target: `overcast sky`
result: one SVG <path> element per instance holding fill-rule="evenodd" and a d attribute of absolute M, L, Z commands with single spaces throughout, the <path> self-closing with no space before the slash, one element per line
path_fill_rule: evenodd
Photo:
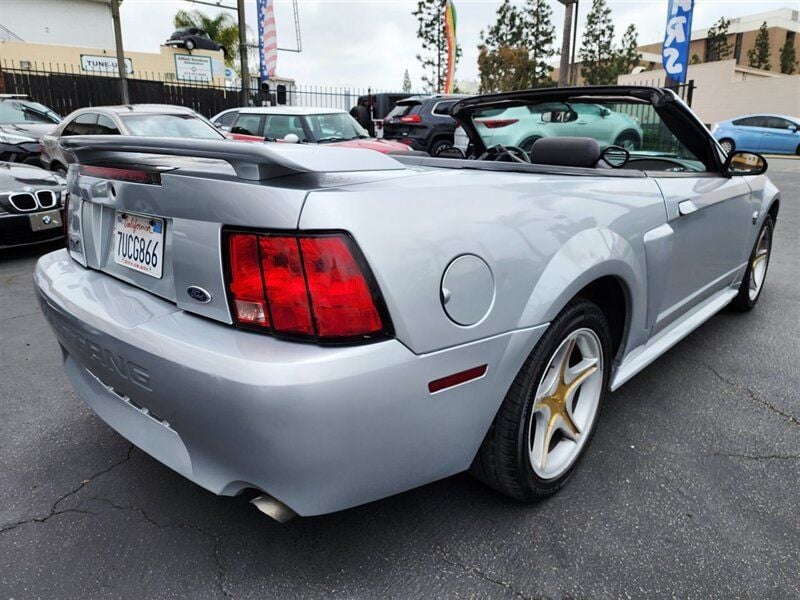
<path fill-rule="evenodd" d="M 344 86 L 379 89 L 400 89 L 405 68 L 409 70 L 414 90 L 420 89 L 421 70 L 415 57 L 420 50 L 416 35 L 416 22 L 411 13 L 417 2 L 409 0 L 298 0 L 303 48 L 303 53 L 279 52 L 278 75 L 295 79 L 298 84 L 311 85 Z M 158 52 L 158 46 L 173 32 L 172 17 L 179 8 L 199 9 L 213 15 L 219 9 L 193 4 L 187 0 L 123 0 L 121 11 L 124 45 L 127 50 Z M 458 39 L 464 53 L 457 67 L 456 80 L 477 80 L 477 46 L 481 41 L 480 32 L 494 22 L 499 0 L 455 0 L 458 16 Z M 609 0 L 618 37 L 631 22 L 638 27 L 640 44 L 662 39 L 668 0 L 635 1 L 631 0 Z M 721 16 L 728 18 L 790 6 L 798 8 L 798 1 L 775 2 L 764 0 L 734 1 L 696 0 L 693 29 L 709 27 Z M 276 0 L 275 7 L 279 47 L 294 48 L 296 44 L 291 0 Z M 255 0 L 245 0 L 248 27 L 257 32 Z M 559 32 L 563 18 L 563 5 L 552 0 L 553 20 Z M 579 39 L 591 1 L 580 0 Z M 235 0 L 224 0 L 224 5 L 235 6 Z"/>

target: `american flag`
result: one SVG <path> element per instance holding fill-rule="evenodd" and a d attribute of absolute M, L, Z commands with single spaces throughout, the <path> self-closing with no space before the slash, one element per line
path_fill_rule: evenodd
<path fill-rule="evenodd" d="M 274 0 L 257 0 L 258 29 L 259 33 L 260 69 L 261 81 L 267 80 L 274 76 L 277 63 L 277 43 L 276 28 L 273 7 Z"/>

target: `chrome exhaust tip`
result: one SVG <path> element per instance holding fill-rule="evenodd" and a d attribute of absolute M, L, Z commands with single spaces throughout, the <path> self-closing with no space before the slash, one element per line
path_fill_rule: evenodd
<path fill-rule="evenodd" d="M 269 495 L 263 494 L 249 501 L 263 513 L 280 523 L 284 523 L 297 516 L 297 513 L 280 501 Z"/>

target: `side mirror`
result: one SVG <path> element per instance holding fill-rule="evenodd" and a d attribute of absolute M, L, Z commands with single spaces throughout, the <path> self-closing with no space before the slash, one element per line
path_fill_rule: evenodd
<path fill-rule="evenodd" d="M 611 113 L 612 112 L 608 109 L 603 107 L 600 110 L 600 116 L 604 118 L 609 116 Z"/>
<path fill-rule="evenodd" d="M 798 130 L 798 126 L 796 125 L 789 125 L 788 128 L 791 131 L 796 133 Z"/>
<path fill-rule="evenodd" d="M 725 165 L 725 172 L 729 175 L 745 175 L 750 176 L 764 174 L 767 170 L 768 164 L 765 158 L 759 154 L 742 151 L 736 151 L 728 155 Z"/>
<path fill-rule="evenodd" d="M 292 133 L 290 133 L 285 136 L 284 135 L 283 141 L 287 143 L 291 143 L 294 144 L 299 143 L 299 138 L 296 134 Z"/>

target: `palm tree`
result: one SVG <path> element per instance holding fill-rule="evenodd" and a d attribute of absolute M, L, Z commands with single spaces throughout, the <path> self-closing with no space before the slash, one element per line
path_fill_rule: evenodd
<path fill-rule="evenodd" d="M 201 29 L 207 33 L 209 37 L 222 46 L 225 57 L 225 63 L 229 66 L 233 66 L 239 54 L 238 43 L 238 26 L 232 17 L 226 13 L 222 13 L 212 18 L 198 10 L 188 11 L 181 9 L 174 16 L 173 20 L 175 28 L 194 27 Z"/>

